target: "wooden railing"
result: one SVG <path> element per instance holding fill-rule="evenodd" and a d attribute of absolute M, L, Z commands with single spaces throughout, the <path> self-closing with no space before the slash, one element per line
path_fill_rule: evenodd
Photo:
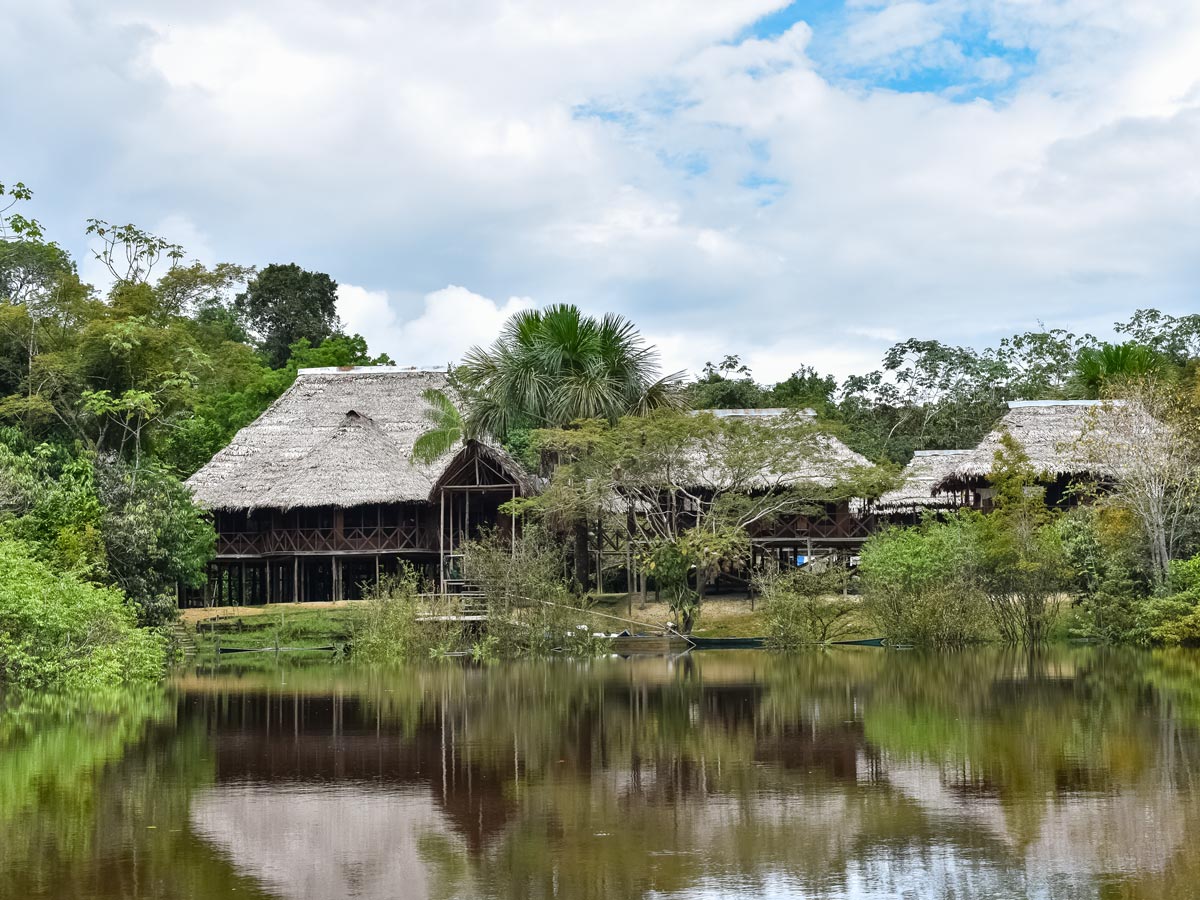
<path fill-rule="evenodd" d="M 850 540 L 865 539 L 879 530 L 881 523 L 879 518 L 874 512 L 856 516 L 851 515 L 821 516 L 790 515 L 771 521 L 761 523 L 751 529 L 751 539 L 756 540 L 784 541 L 789 540 Z"/>
<path fill-rule="evenodd" d="M 333 528 L 290 529 L 265 532 L 226 532 L 218 535 L 217 548 L 218 556 L 259 556 L 277 554 L 332 553 L 356 553 L 422 551 L 436 552 L 438 545 L 436 531 L 412 525 L 348 527 L 339 532 Z"/>

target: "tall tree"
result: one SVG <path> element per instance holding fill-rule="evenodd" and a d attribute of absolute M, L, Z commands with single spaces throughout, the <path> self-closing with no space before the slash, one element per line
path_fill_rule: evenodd
<path fill-rule="evenodd" d="M 681 405 L 683 399 L 677 389 L 684 373 L 661 376 L 656 349 L 646 344 L 631 321 L 613 313 L 600 318 L 587 317 L 574 305 L 555 305 L 542 310 L 521 311 L 509 319 L 496 342 L 489 348 L 473 347 L 457 372 L 467 397 L 466 435 L 505 439 L 514 429 L 561 427 L 582 419 L 598 419 L 613 422 L 626 415 L 640 415 L 659 408 Z M 581 586 L 588 582 L 588 534 L 586 520 L 576 522 L 575 550 L 576 576 Z"/>
<path fill-rule="evenodd" d="M 272 367 L 277 369 L 288 360 L 291 345 L 304 338 L 315 346 L 341 329 L 336 310 L 337 283 L 326 274 L 307 271 L 293 263 L 268 265 L 248 283 L 245 291 L 237 295 L 235 306 L 245 319 Z"/>
<path fill-rule="evenodd" d="M 488 435 L 503 440 L 511 430 L 521 427 L 544 428 L 562 426 L 581 419 L 602 419 L 612 422 L 623 416 L 681 404 L 676 388 L 684 373 L 660 376 L 657 351 L 645 342 L 631 321 L 611 313 L 598 319 L 585 315 L 574 305 L 554 305 L 543 310 L 521 311 L 507 321 L 498 340 L 489 349 L 473 348 L 466 356 L 458 373 L 470 399 L 466 428 L 470 436 Z"/>

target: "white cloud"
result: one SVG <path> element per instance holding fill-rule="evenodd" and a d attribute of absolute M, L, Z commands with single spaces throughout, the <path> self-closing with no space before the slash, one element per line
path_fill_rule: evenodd
<path fill-rule="evenodd" d="M 347 331 L 365 336 L 373 352 L 385 352 L 401 365 L 444 365 L 457 362 L 471 346 L 491 344 L 508 316 L 534 305 L 529 298 L 511 297 L 502 304 L 454 284 L 425 295 L 420 313 L 405 320 L 390 301 L 386 292 L 369 290 L 355 285 L 341 284 L 338 288 L 338 311 Z"/>
<path fill-rule="evenodd" d="M 0 81 L 23 86 L 0 94 L 0 121 L 8 122 L 0 180 L 24 179 L 38 190 L 36 211 L 83 260 L 82 221 L 88 214 L 155 227 L 205 258 L 260 264 L 295 261 L 342 281 L 341 314 L 376 347 L 407 363 L 445 363 L 471 344 L 489 341 L 506 314 L 529 300 L 488 301 L 512 293 L 624 313 L 663 342 L 664 357 L 689 368 L 738 352 L 765 378 L 783 377 L 804 362 L 841 372 L 873 362 L 893 335 L 979 342 L 1038 322 L 1089 328 L 1147 304 L 1178 312 L 1195 304 L 1200 212 L 1200 6 L 1188 0 L 1002 0 L 857 3 L 820 35 L 803 21 L 775 36 L 743 39 L 746 29 L 785 0 L 644 0 L 341 4 L 327 0 L 185 3 L 180 0 L 114 0 L 102 7 L 50 0 L 17 6 L 0 20 Z M 870 71 L 960 64 L 964 83 L 931 93 L 904 93 L 871 85 Z M 986 56 L 972 55 L 957 30 L 968 16 L 973 35 L 987 34 Z M 978 82 L 1006 85 L 999 99 L 961 102 Z"/>

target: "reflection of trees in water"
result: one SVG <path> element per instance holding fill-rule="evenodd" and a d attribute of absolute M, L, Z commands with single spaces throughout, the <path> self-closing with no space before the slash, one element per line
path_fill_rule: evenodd
<path fill-rule="evenodd" d="M 112 692 L 101 694 L 29 697 L 0 707 L 0 897 L 182 897 L 199 898 L 226 896 L 235 887 L 243 897 L 260 897 L 252 881 L 239 876 L 187 831 L 188 806 L 194 787 L 211 779 L 212 767 L 203 732 L 176 728 L 174 705 L 163 691 Z"/>
<path fill-rule="evenodd" d="M 1165 869 L 1195 809 L 1190 797 L 1164 788 L 1192 769 L 1195 731 L 1166 725 L 1146 655 L 1057 650 L 1040 655 L 978 650 L 967 653 L 930 655 L 860 652 L 702 655 L 683 665 L 662 660 L 532 663 L 490 668 L 436 666 L 380 674 L 339 672 L 334 696 L 305 695 L 329 689 L 324 676 L 289 678 L 290 694 L 192 696 L 217 734 L 218 779 L 288 782 L 316 777 L 424 786 L 449 828 L 430 832 L 422 853 L 443 890 L 515 896 L 619 896 L 680 889 L 721 873 L 781 873 L 819 892 L 835 888 L 852 872 L 882 874 L 882 859 L 924 877 L 932 848 L 967 854 L 974 866 L 940 868 L 942 878 L 987 876 L 997 890 L 1009 889 L 1008 874 L 1044 879 L 1059 870 L 1085 886 L 1100 870 Z M 1163 754 L 1165 727 L 1173 729 L 1174 763 Z M 1140 832 L 1149 821 L 1158 837 L 1149 843 Z"/>
<path fill-rule="evenodd" d="M 1052 883 L 1060 896 L 1094 896 L 1102 872 L 1129 897 L 1183 896 L 1197 871 L 1185 837 L 1200 821 L 1190 779 L 1196 771 L 1200 673 L 1195 655 L 1057 649 L 1038 655 L 988 650 L 932 655 L 864 651 L 700 654 L 684 662 L 661 659 L 533 662 L 480 667 L 444 663 L 371 673 L 348 667 L 288 671 L 285 675 L 183 681 L 177 702 L 101 718 L 0 714 L 0 824 L 20 838 L 0 849 L 0 896 L 25 896 L 31 886 L 85 885 L 98 896 L 217 896 L 237 887 L 239 894 L 394 896 L 398 879 L 413 896 L 623 897 L 709 886 L 713 893 L 749 893 L 770 883 L 781 893 L 834 894 L 854 881 L 882 892 L 1024 894 Z M 52 767 L 60 788 L 9 792 L 8 785 L 42 782 Z"/>

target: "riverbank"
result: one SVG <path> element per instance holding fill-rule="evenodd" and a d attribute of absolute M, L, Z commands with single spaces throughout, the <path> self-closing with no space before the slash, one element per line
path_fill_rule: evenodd
<path fill-rule="evenodd" d="M 218 644 L 223 648 L 312 647 L 343 647 L 351 641 L 356 620 L 363 608 L 362 601 L 340 601 L 190 609 L 181 612 L 181 623 L 195 643 L 197 659 L 206 662 L 215 658 Z M 606 632 L 663 630 L 674 618 L 667 603 L 650 600 L 642 607 L 636 595 L 631 608 L 626 595 L 603 595 L 589 608 L 578 613 L 578 622 L 592 630 Z M 763 605 L 742 597 L 706 600 L 694 631 L 695 636 L 711 638 L 738 638 L 761 637 L 767 634 L 766 617 Z M 874 636 L 866 622 L 852 627 L 846 639 L 860 639 Z"/>

